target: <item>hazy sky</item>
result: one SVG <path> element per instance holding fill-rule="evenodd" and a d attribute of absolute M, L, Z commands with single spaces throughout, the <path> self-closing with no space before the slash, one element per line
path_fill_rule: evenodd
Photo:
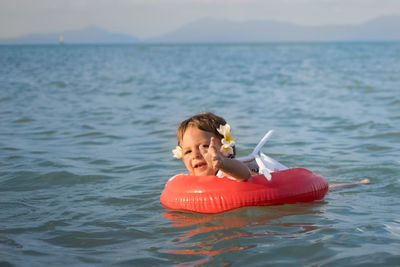
<path fill-rule="evenodd" d="M 142 38 L 151 37 L 177 28 L 182 25 L 204 17 L 222 18 L 236 20 L 252 20 L 256 19 L 267 20 L 277 20 L 309 25 L 338 24 L 356 24 L 381 15 L 400 15 L 400 0 L 0 0 L 0 38 L 16 37 L 30 33 L 49 33 L 80 29 L 88 25 L 98 26 L 110 30 L 129 34 Z"/>

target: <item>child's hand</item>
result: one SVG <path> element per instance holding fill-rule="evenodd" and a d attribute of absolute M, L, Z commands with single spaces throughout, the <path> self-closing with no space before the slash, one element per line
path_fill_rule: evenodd
<path fill-rule="evenodd" d="M 218 148 L 215 144 L 215 138 L 211 136 L 208 150 L 206 147 L 200 146 L 199 149 L 200 153 L 204 159 L 207 163 L 208 167 L 215 171 L 215 176 L 218 170 L 222 170 L 222 175 L 232 177 L 241 180 L 246 180 L 251 177 L 250 171 L 246 165 L 242 162 L 224 157 L 223 155 L 219 153 Z"/>
<path fill-rule="evenodd" d="M 211 137 L 210 142 L 208 149 L 204 148 L 205 147 L 200 146 L 200 152 L 207 163 L 209 167 L 211 167 L 215 169 L 218 169 L 222 167 L 223 165 L 223 159 L 222 155 L 219 154 L 215 145 L 214 137 Z"/>

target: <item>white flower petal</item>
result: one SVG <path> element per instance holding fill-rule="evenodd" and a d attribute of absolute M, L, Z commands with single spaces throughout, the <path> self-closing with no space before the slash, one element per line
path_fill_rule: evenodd
<path fill-rule="evenodd" d="M 219 133 L 225 137 L 228 132 L 229 134 L 230 130 L 230 125 L 228 124 L 224 124 L 226 125 L 220 125 L 220 126 L 217 130 Z"/>
<path fill-rule="evenodd" d="M 230 125 L 228 124 L 224 124 L 226 125 L 220 125 L 220 126 L 217 130 L 220 134 L 224 136 L 224 137 L 221 141 L 222 145 L 220 150 L 221 152 L 224 156 L 228 156 L 233 154 L 233 147 L 235 146 L 235 142 L 233 137 L 230 132 Z M 226 141 L 229 140 L 231 141 Z"/>
<path fill-rule="evenodd" d="M 182 158 L 182 148 L 180 146 L 176 146 L 176 147 L 173 151 L 172 149 L 173 157 L 174 157 L 178 159 Z"/>

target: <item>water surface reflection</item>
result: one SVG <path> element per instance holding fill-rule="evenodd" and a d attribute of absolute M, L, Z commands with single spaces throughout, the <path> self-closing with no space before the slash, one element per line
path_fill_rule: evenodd
<path fill-rule="evenodd" d="M 169 254 L 204 256 L 201 259 L 190 264 L 196 264 L 208 262 L 223 253 L 254 248 L 258 246 L 271 246 L 275 239 L 294 239 L 301 235 L 308 234 L 323 227 L 316 223 L 315 215 L 318 216 L 324 213 L 319 207 L 325 203 L 321 201 L 312 203 L 291 205 L 264 207 L 251 207 L 243 208 L 224 213 L 211 215 L 167 210 L 162 215 L 169 220 L 172 226 L 181 229 L 180 235 L 172 240 L 168 245 L 174 248 L 164 251 Z"/>

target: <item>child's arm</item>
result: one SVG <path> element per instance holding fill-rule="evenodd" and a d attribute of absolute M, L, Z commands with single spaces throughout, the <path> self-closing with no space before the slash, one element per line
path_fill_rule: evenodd
<path fill-rule="evenodd" d="M 222 160 L 221 166 L 218 168 L 223 171 L 223 173 L 229 176 L 236 178 L 236 179 L 245 180 L 249 179 L 251 177 L 251 173 L 247 166 L 243 163 L 235 159 L 226 158 L 222 157 L 221 162 Z"/>
<path fill-rule="evenodd" d="M 218 152 L 215 146 L 215 142 L 212 136 L 209 146 L 208 150 L 202 147 L 200 149 L 202 155 L 209 165 L 216 169 L 220 170 L 225 174 L 234 178 L 242 180 L 246 180 L 251 177 L 251 173 L 247 166 L 243 163 L 237 160 L 224 157 Z"/>

